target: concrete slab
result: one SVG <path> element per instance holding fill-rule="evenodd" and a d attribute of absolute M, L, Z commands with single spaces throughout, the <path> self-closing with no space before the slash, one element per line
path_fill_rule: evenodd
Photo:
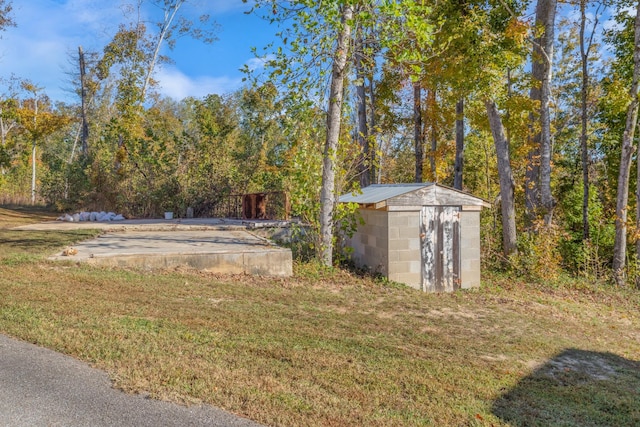
<path fill-rule="evenodd" d="M 251 227 L 251 223 L 241 220 L 233 220 L 213 218 L 199 218 L 197 219 L 176 219 L 172 220 L 152 219 L 132 219 L 120 221 L 94 222 L 76 222 L 52 221 L 21 226 L 13 228 L 16 230 L 46 231 L 53 230 L 98 229 L 108 231 L 141 230 L 147 231 L 158 230 L 191 230 L 222 229 L 244 229 Z"/>
<path fill-rule="evenodd" d="M 48 259 L 55 260 L 85 262 L 97 265 L 151 269 L 173 268 L 180 266 L 187 266 L 201 270 L 227 274 L 249 274 L 275 276 L 292 276 L 292 255 L 290 250 L 273 245 L 270 241 L 247 231 L 247 225 L 240 221 L 213 219 L 194 219 L 192 220 L 129 220 L 109 223 L 89 222 L 68 223 L 58 221 L 31 225 L 16 228 L 22 230 L 47 230 L 102 229 L 106 232 L 97 238 L 81 242 L 73 246 L 74 251 L 65 250 L 54 255 Z M 64 255 L 75 251 L 74 255 Z"/>

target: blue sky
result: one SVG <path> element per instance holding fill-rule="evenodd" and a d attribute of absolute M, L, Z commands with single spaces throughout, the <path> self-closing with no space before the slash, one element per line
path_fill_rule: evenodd
<path fill-rule="evenodd" d="M 121 23 L 126 23 L 129 18 L 125 15 L 123 5 L 136 0 L 13 0 L 13 16 L 17 26 L 0 34 L 0 77 L 7 78 L 13 74 L 21 78 L 25 78 L 42 87 L 50 98 L 56 101 L 76 102 L 75 96 L 68 90 L 71 86 L 68 72 L 77 70 L 76 64 L 72 62 L 79 45 L 86 51 L 99 51 L 109 42 Z M 161 84 L 160 93 L 178 99 L 188 96 L 202 97 L 211 93 L 225 94 L 242 87 L 242 73 L 238 70 L 245 64 L 255 65 L 257 61 L 250 50 L 253 45 L 259 50 L 275 37 L 276 28 L 254 15 L 244 14 L 250 7 L 239 0 L 189 0 L 180 11 L 187 16 L 196 18 L 203 13 L 209 14 L 220 25 L 219 40 L 210 45 L 185 37 L 178 40 L 174 50 L 170 51 L 165 47 L 163 53 L 169 55 L 176 63 L 161 66 L 156 75 Z M 153 19 L 154 8 L 147 4 L 142 11 Z"/>
<path fill-rule="evenodd" d="M 50 98 L 56 101 L 77 102 L 77 97 L 70 90 L 71 86 L 68 72 L 77 70 L 77 64 L 73 60 L 80 44 L 87 51 L 100 51 L 111 39 L 118 29 L 118 24 L 130 22 L 131 18 L 124 13 L 124 6 L 137 0 L 11 0 L 14 8 L 13 16 L 17 26 L 0 33 L 0 78 L 7 78 L 13 74 L 20 78 L 25 78 L 42 87 Z M 193 19 L 206 12 L 220 24 L 219 40 L 209 45 L 186 37 L 179 39 L 174 50 L 170 51 L 165 47 L 163 53 L 168 54 L 176 63 L 162 66 L 157 71 L 156 77 L 160 82 L 160 91 L 163 95 L 179 99 L 189 96 L 202 97 L 212 93 L 222 94 L 231 92 L 242 86 L 242 74 L 238 70 L 245 64 L 260 66 L 251 51 L 251 46 L 260 49 L 274 39 L 277 29 L 255 15 L 244 14 L 251 7 L 240 0 L 188 0 L 180 12 Z M 146 0 L 143 11 L 150 20 L 158 19 L 158 10 L 150 5 L 150 0 Z M 607 27 L 614 24 L 606 15 L 601 21 Z M 5 92 L 0 83 L 0 93 Z M 573 10 L 567 13 L 574 14 L 578 13 Z"/>

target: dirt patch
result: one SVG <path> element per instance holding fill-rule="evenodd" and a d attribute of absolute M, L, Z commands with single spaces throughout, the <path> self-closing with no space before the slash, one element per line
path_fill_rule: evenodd
<path fill-rule="evenodd" d="M 434 309 L 425 314 L 432 318 L 439 318 L 448 317 L 452 318 L 456 320 L 467 320 L 471 319 L 474 320 L 479 318 L 480 316 L 478 313 L 467 310 L 459 309 L 461 310 L 455 310 L 445 307 L 444 307 L 439 310 Z"/>
<path fill-rule="evenodd" d="M 557 379 L 559 376 L 570 372 L 579 373 L 584 375 L 591 379 L 598 380 L 607 380 L 616 375 L 616 371 L 606 359 L 593 354 L 582 353 L 578 354 L 566 353 L 549 361 L 545 371 L 546 375 Z"/>
<path fill-rule="evenodd" d="M 482 359 L 486 361 L 493 362 L 503 362 L 509 359 L 506 355 L 502 354 L 498 354 L 492 355 L 487 354 L 479 356 L 481 360 Z"/>

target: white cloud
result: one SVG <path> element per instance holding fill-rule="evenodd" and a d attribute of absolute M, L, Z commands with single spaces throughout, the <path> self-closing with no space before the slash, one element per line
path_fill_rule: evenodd
<path fill-rule="evenodd" d="M 179 100 L 183 99 L 189 96 L 200 98 L 210 94 L 226 94 L 234 91 L 238 89 L 242 86 L 242 79 L 240 78 L 202 76 L 192 77 L 186 75 L 176 68 L 165 67 L 157 73 L 156 78 L 159 83 L 159 91 L 162 95 Z"/>
<path fill-rule="evenodd" d="M 8 78 L 12 74 L 19 78 L 31 80 L 34 84 L 44 87 L 47 94 L 55 100 L 69 99 L 72 95 L 66 92 L 62 87 L 70 87 L 68 72 L 75 71 L 71 54 L 76 52 L 80 44 L 87 50 L 96 49 L 104 43 L 113 31 L 122 15 L 116 3 L 110 5 L 101 0 L 70 0 L 66 3 L 38 0 L 14 4 L 13 17 L 18 27 L 7 29 L 0 41 L 0 77 Z"/>
<path fill-rule="evenodd" d="M 269 55 L 262 57 L 255 58 L 251 58 L 244 63 L 246 64 L 250 71 L 255 71 L 263 69 L 268 61 L 275 59 L 274 55 L 269 54 Z"/>
<path fill-rule="evenodd" d="M 136 3 L 133 0 L 30 0 L 13 2 L 14 10 L 13 15 L 17 25 L 0 34 L 0 78 L 16 77 L 31 80 L 34 84 L 44 87 L 46 93 L 54 100 L 77 102 L 77 97 L 68 90 L 71 86 L 69 73 L 76 72 L 78 67 L 76 58 L 78 46 L 82 46 L 86 52 L 100 52 L 117 31 L 119 24 L 129 22 L 136 17 L 125 13 L 123 8 L 126 3 Z M 163 87 L 161 93 L 179 99 L 189 96 L 202 96 L 211 93 L 227 93 L 238 89 L 242 83 L 237 64 L 244 59 L 244 54 L 240 54 L 237 40 L 230 36 L 231 48 L 218 44 L 206 46 L 189 42 L 188 38 L 179 42 L 180 55 L 176 54 L 177 66 L 164 67 L 157 76 Z M 202 13 L 208 13 L 224 26 L 230 18 L 229 29 L 239 28 L 238 19 L 250 6 L 239 0 L 191 0 L 185 6 L 185 12 L 192 17 Z M 264 60 L 254 59 L 247 63 L 253 68 L 260 69 Z M 240 32 L 245 35 L 252 33 L 252 29 L 243 28 Z M 156 12 L 147 7 L 143 12 L 152 15 Z"/>

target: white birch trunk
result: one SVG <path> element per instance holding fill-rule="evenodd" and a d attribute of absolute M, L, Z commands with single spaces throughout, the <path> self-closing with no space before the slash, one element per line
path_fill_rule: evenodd
<path fill-rule="evenodd" d="M 35 204 L 36 196 L 36 150 L 37 142 L 36 138 L 37 132 L 37 126 L 38 106 L 37 93 L 34 92 L 34 138 L 32 142 L 32 172 L 31 195 L 31 200 L 32 204 Z"/>
<path fill-rule="evenodd" d="M 627 228 L 629 181 L 632 160 L 632 156 L 636 148 L 633 144 L 634 136 L 638 115 L 638 97 L 640 74 L 640 1 L 637 6 L 634 28 L 634 68 L 631 88 L 629 93 L 631 101 L 627 109 L 625 127 L 622 142 L 620 167 L 618 180 L 615 223 L 615 237 L 613 261 L 613 268 L 614 278 L 619 287 L 627 283 L 624 271 L 626 262 Z"/>
<path fill-rule="evenodd" d="M 342 11 L 341 26 L 339 30 L 336 49 L 333 60 L 327 120 L 327 132 L 323 155 L 323 162 L 320 215 L 321 261 L 326 266 L 332 266 L 333 258 L 333 228 L 335 200 L 335 180 L 336 154 L 340 135 L 344 87 L 344 81 L 346 74 L 346 66 L 349 53 L 349 40 L 351 36 L 351 26 L 350 22 L 353 18 L 353 6 L 345 5 Z"/>
<path fill-rule="evenodd" d="M 527 184 L 525 188 L 528 214 L 530 218 L 534 218 L 541 213 L 547 226 L 551 223 L 553 211 L 555 204 L 551 191 L 551 165 L 552 143 L 550 109 L 553 54 L 555 19 L 557 7 L 557 0 L 537 0 L 535 25 L 542 28 L 542 32 L 534 41 L 532 60 L 532 77 L 534 81 L 534 86 L 531 90 L 530 95 L 531 99 L 540 103 L 539 110 L 539 131 L 534 137 L 534 148 L 529 157 L 530 164 L 527 175 Z"/>
<path fill-rule="evenodd" d="M 160 49 L 165 38 L 178 11 L 184 2 L 186 0 L 175 0 L 177 1 L 167 4 L 165 1 L 164 20 L 161 25 L 157 41 L 155 45 L 153 55 L 148 67 L 147 72 L 141 93 L 141 97 L 143 104 L 145 99 L 147 91 L 150 85 L 152 75 L 159 56 Z"/>

